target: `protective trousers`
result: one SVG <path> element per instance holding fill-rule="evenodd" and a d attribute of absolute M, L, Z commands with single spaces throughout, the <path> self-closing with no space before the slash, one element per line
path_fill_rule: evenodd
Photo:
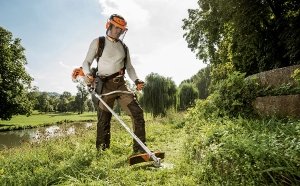
<path fill-rule="evenodd" d="M 120 103 L 120 104 L 127 114 L 131 116 L 133 127 L 133 131 L 138 138 L 145 144 L 145 123 L 142 109 L 139 104 L 135 95 L 133 94 L 116 93 L 108 96 L 103 96 L 102 99 L 110 108 L 113 108 L 115 99 Z M 110 123 L 112 115 L 108 109 L 104 106 L 102 102 L 98 102 L 99 107 L 97 111 L 98 120 L 97 127 L 97 131 L 96 148 L 104 150 L 110 147 Z M 120 78 L 120 80 L 116 82 L 114 79 L 109 80 L 103 84 L 102 94 L 103 94 L 118 90 L 125 91 L 131 91 L 127 87 L 125 82 L 123 78 Z M 133 139 L 133 148 L 134 152 L 144 152 L 144 149 Z"/>

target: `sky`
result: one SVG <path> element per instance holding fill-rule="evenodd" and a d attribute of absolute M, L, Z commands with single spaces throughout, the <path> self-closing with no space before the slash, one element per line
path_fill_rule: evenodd
<path fill-rule="evenodd" d="M 106 31 L 105 25 L 111 14 L 119 14 L 123 16 L 127 22 L 128 30 L 123 41 L 125 42 L 129 49 L 132 62 L 139 78 L 143 80 L 151 73 L 156 73 L 162 76 L 171 78 L 175 82 L 177 86 L 184 80 L 190 78 L 205 66 L 188 47 L 187 43 L 183 37 L 185 31 L 181 28 L 183 24 L 182 20 L 188 17 L 188 9 L 198 9 L 197 0 L 86 0 L 0 0 L 0 26 L 11 32 L 14 38 L 20 38 L 22 46 L 26 49 L 25 53 L 27 60 L 26 71 L 34 80 L 31 86 L 37 86 L 40 91 L 63 93 L 65 91 L 71 92 L 72 96 L 77 93 L 76 83 L 72 83 L 71 76 L 73 69 L 81 66 L 87 53 L 89 46 L 93 39 L 105 35 Z M 96 61 L 94 61 L 92 66 L 96 66 Z M 131 81 L 127 75 L 126 80 Z"/>

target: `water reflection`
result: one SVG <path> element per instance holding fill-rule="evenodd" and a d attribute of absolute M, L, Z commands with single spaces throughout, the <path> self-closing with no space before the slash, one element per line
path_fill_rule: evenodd
<path fill-rule="evenodd" d="M 83 128 L 87 129 L 92 126 L 92 123 L 73 123 L 75 124 L 62 125 L 56 126 L 44 127 L 32 129 L 17 130 L 11 131 L 6 131 L 0 132 L 0 150 L 4 149 L 6 147 L 13 147 L 20 146 L 24 143 L 32 143 L 50 139 L 55 137 L 68 135 L 75 134 L 77 128 L 78 129 L 83 129 Z"/>

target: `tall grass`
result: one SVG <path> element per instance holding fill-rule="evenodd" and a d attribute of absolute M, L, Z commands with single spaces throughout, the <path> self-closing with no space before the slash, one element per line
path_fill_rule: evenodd
<path fill-rule="evenodd" d="M 221 118 L 209 119 L 200 118 L 196 115 L 190 115 L 190 120 L 195 121 L 187 124 L 186 129 L 189 136 L 188 142 L 185 146 L 186 152 L 193 152 L 191 153 L 186 153 L 186 159 L 189 160 L 189 164 L 194 167 L 192 174 L 198 178 L 198 182 L 210 185 L 218 184 L 225 185 L 296 185 L 300 185 L 300 139 L 300 121 L 282 121 L 274 119 L 256 120 L 247 120 L 240 117 L 237 119 L 225 119 Z"/>
<path fill-rule="evenodd" d="M 182 146 L 185 137 L 183 129 L 174 129 L 174 124 L 168 124 L 166 119 L 159 118 L 155 120 L 148 120 L 146 125 L 147 135 L 147 145 L 151 150 L 158 151 L 166 151 L 166 157 L 163 162 L 171 163 L 175 165 L 173 169 L 157 169 L 153 167 L 151 163 L 144 163 L 132 166 L 128 166 L 127 161 L 130 156 L 133 155 L 132 148 L 133 141 L 131 137 L 120 124 L 113 120 L 112 125 L 111 149 L 105 151 L 99 152 L 95 149 L 95 128 L 93 127 L 88 130 L 82 130 L 73 135 L 68 136 L 33 144 L 26 144 L 19 148 L 6 149 L 0 152 L 0 181 L 1 185 L 178 185 L 196 185 L 193 178 L 189 177 L 179 166 L 184 154 Z M 130 123 L 130 117 L 121 117 L 125 123 Z"/>
<path fill-rule="evenodd" d="M 114 118 L 112 122 L 111 146 L 109 150 L 97 152 L 95 148 L 95 126 L 85 130 L 77 131 L 76 134 L 44 141 L 39 143 L 25 144 L 22 147 L 0 150 L 0 185 L 193 185 L 300 185 L 300 155 L 300 122 L 296 120 L 278 120 L 274 119 L 256 120 L 247 120 L 240 117 L 236 119 L 220 118 L 205 118 L 197 111 L 191 110 L 187 115 L 168 113 L 169 117 L 153 119 L 149 117 L 146 122 L 147 140 L 147 146 L 153 151 L 166 151 L 166 156 L 163 162 L 174 164 L 174 169 L 158 169 L 153 167 L 151 163 L 145 163 L 129 166 L 126 161 L 133 154 L 132 147 L 133 142 L 132 138 Z M 131 122 L 129 117 L 123 115 L 122 120 L 127 124 Z"/>

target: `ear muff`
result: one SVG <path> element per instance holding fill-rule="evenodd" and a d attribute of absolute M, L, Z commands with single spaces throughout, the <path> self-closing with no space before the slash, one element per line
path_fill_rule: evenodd
<path fill-rule="evenodd" d="M 106 23 L 106 29 L 108 29 L 110 25 L 110 21 Z"/>

